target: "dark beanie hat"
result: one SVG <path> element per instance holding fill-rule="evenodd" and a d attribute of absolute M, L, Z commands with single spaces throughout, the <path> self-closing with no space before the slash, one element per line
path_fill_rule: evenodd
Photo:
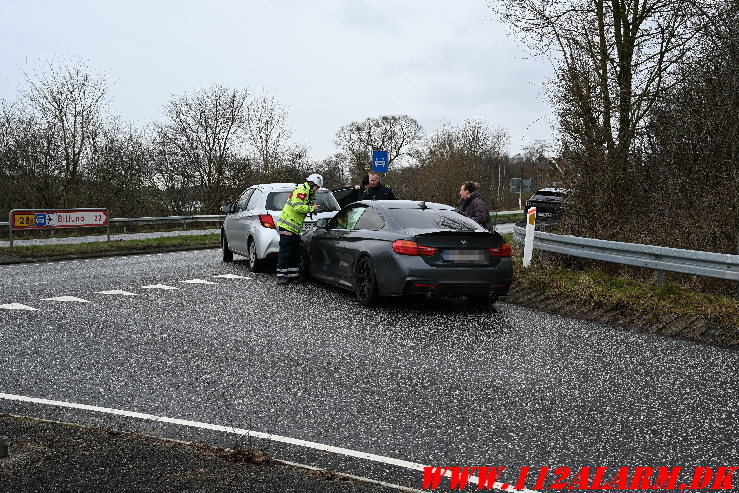
<path fill-rule="evenodd" d="M 370 176 L 366 175 L 362 178 L 361 185 L 363 187 L 364 187 L 369 184 L 369 177 Z"/>

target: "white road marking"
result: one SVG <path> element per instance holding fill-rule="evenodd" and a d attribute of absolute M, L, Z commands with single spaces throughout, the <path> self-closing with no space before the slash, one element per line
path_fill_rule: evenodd
<path fill-rule="evenodd" d="M 179 289 L 179 288 L 162 284 L 157 284 L 153 285 L 150 285 L 142 286 L 143 289 L 157 289 L 170 290 L 174 290 Z"/>
<path fill-rule="evenodd" d="M 191 279 L 189 280 L 179 281 L 180 283 L 199 284 L 209 284 L 213 285 L 217 284 L 217 283 L 201 279 Z"/>
<path fill-rule="evenodd" d="M 61 297 L 44 298 L 41 300 L 46 301 L 71 302 L 78 302 L 89 303 L 89 301 L 73 296 L 59 296 Z"/>
<path fill-rule="evenodd" d="M 0 305 L 0 309 L 15 310 L 21 310 L 38 311 L 38 309 L 23 304 L 17 303 L 12 303 L 8 304 L 4 304 Z"/>
<path fill-rule="evenodd" d="M 385 464 L 422 472 L 429 466 L 400 459 L 333 446 L 305 440 L 233 427 L 142 413 L 69 402 L 0 393 L 0 399 L 9 400 L 67 408 L 76 409 L 153 421 L 210 430 L 263 439 L 336 454 Z M 533 490 L 508 488 L 503 490 L 502 483 L 496 482 L 493 486 L 508 493 L 540 493 Z M 478 478 L 470 475 L 469 482 L 473 484 L 477 483 Z M 447 471 L 444 476 L 451 477 L 451 472 Z"/>
<path fill-rule="evenodd" d="M 245 279 L 250 280 L 253 278 L 232 274 L 224 274 L 220 275 L 213 275 L 213 277 L 229 279 Z"/>
<path fill-rule="evenodd" d="M 121 290 L 111 290 L 107 291 L 102 291 L 96 292 L 97 294 L 112 295 L 136 296 L 136 293 L 132 293 L 127 291 Z"/>

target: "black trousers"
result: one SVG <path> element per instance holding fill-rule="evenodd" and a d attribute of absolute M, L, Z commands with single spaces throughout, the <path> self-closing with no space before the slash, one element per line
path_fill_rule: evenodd
<path fill-rule="evenodd" d="M 280 247 L 277 264 L 277 277 L 280 278 L 294 279 L 298 277 L 299 271 L 300 239 L 300 235 L 292 233 L 286 235 L 287 231 L 281 229 L 279 243 Z"/>

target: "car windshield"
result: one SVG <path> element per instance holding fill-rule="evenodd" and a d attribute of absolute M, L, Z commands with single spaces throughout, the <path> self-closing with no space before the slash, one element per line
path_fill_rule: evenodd
<path fill-rule="evenodd" d="M 480 225 L 473 220 L 462 215 L 452 210 L 426 209 L 390 209 L 392 216 L 400 226 L 406 229 L 421 229 L 442 230 L 465 231 L 471 231 L 483 229 Z"/>
<path fill-rule="evenodd" d="M 315 203 L 321 205 L 320 212 L 324 212 L 339 211 L 339 206 L 333 195 L 328 190 L 318 190 Z M 281 211 L 292 191 L 282 191 L 278 192 L 273 192 L 269 193 L 266 202 L 266 209 L 273 211 Z"/>

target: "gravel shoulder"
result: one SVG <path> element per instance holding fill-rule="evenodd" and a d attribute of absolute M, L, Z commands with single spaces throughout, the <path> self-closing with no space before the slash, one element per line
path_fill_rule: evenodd
<path fill-rule="evenodd" d="M 251 453 L 245 450 L 227 450 L 196 444 L 190 444 L 107 429 L 85 427 L 0 414 L 0 434 L 11 441 L 7 456 L 0 458 L 0 491 L 25 492 L 59 492 L 84 491 L 107 492 L 181 492 L 185 491 L 212 492 L 327 492 L 386 493 L 406 490 L 360 481 L 323 471 L 311 470 L 272 461 L 268 457 Z"/>

